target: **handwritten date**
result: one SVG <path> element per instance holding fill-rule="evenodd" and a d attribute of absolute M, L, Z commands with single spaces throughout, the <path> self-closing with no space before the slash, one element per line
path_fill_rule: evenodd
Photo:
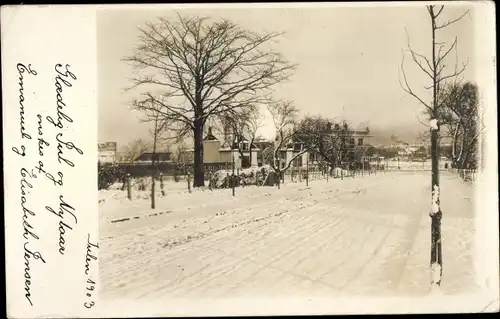
<path fill-rule="evenodd" d="M 84 306 L 89 309 L 95 306 L 95 301 L 92 300 L 94 290 L 95 292 L 96 283 L 91 277 L 90 275 L 92 262 L 94 262 L 98 259 L 95 252 L 92 250 L 99 249 L 99 246 L 96 242 L 95 244 L 91 242 L 90 234 L 88 234 L 87 246 L 85 260 L 85 273 L 88 277 L 86 283 L 86 296 L 89 301 L 84 302 Z"/>

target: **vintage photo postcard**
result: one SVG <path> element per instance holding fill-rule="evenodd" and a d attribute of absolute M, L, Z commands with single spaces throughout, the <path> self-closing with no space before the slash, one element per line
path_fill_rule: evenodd
<path fill-rule="evenodd" d="M 9 318 L 195 316 L 438 313 L 499 312 L 499 245 L 495 5 L 490 1 L 418 2 L 93 5 L 5 6 L 1 7 L 3 148 L 7 314 Z"/>

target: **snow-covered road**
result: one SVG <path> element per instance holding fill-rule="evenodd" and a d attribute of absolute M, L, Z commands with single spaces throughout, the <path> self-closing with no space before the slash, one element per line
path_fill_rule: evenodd
<path fill-rule="evenodd" d="M 157 199 L 157 210 L 151 210 L 147 199 L 126 200 L 126 192 L 100 191 L 100 226 L 101 248 L 100 259 L 101 299 L 133 298 L 244 297 L 261 296 L 280 297 L 349 294 L 364 294 L 380 296 L 387 294 L 426 294 L 429 288 L 430 206 L 430 172 L 389 172 L 363 177 L 311 181 L 308 187 L 303 183 L 285 183 L 281 188 L 259 187 L 238 188 L 234 198 L 229 190 L 205 191 L 167 191 L 167 196 Z M 442 172 L 443 246 L 444 266 L 442 288 L 444 293 L 456 293 L 471 289 L 474 285 L 474 273 L 471 254 L 474 229 L 473 188 L 447 172 Z"/>

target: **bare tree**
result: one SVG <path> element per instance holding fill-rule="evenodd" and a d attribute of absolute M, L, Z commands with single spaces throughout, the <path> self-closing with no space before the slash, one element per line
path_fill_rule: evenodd
<path fill-rule="evenodd" d="M 270 88 L 276 84 L 289 78 L 295 66 L 289 63 L 278 53 L 271 50 L 266 46 L 281 34 L 275 33 L 260 34 L 246 30 L 227 20 L 214 21 L 207 18 L 193 17 L 188 18 L 178 15 L 176 19 L 159 18 L 157 22 L 147 22 L 145 27 L 140 29 L 140 45 L 135 49 L 135 54 L 124 59 L 135 67 L 138 72 L 132 79 L 133 84 L 131 88 L 142 88 L 142 96 L 146 99 L 154 99 L 161 107 L 161 115 L 172 123 L 171 127 L 180 138 L 189 135 L 194 137 L 194 186 L 204 186 L 203 139 L 204 126 L 210 118 L 223 115 L 236 116 L 253 105 L 267 102 Z"/>
<path fill-rule="evenodd" d="M 133 163 L 141 154 L 147 151 L 150 147 L 149 143 L 142 139 L 137 139 L 132 141 L 129 144 L 123 148 L 122 155 L 123 153 L 122 158 L 123 162 L 129 163 Z"/>
<path fill-rule="evenodd" d="M 248 162 L 242 162 L 242 167 L 252 166 L 252 147 L 256 137 L 257 137 L 257 132 L 263 123 L 263 117 L 256 108 L 249 109 L 249 111 L 236 118 L 228 118 L 226 122 L 230 125 L 236 141 L 236 146 L 241 158 L 245 160 L 244 152 L 248 150 L 249 156 Z M 248 149 L 245 149 L 245 145 L 247 145 Z M 246 142 L 245 144 L 240 142 Z"/>
<path fill-rule="evenodd" d="M 187 166 L 187 164 L 191 163 L 192 160 L 191 155 L 187 146 L 184 142 L 185 141 L 182 141 L 178 144 L 177 145 L 176 150 L 174 155 L 173 160 L 177 165 L 179 167 L 183 168 Z"/>
<path fill-rule="evenodd" d="M 273 158 L 269 160 L 271 168 L 278 174 L 278 189 L 280 186 L 280 180 L 283 173 L 290 168 L 295 159 L 308 151 L 306 144 L 302 149 L 294 154 L 292 158 L 282 162 L 281 154 L 294 144 L 297 140 L 296 122 L 298 114 L 298 110 L 292 101 L 280 101 L 267 104 L 267 108 L 272 116 L 273 122 L 276 132 L 275 140 L 273 146 L 264 153 L 269 157 Z"/>
<path fill-rule="evenodd" d="M 477 168 L 477 162 L 478 142 L 484 127 L 479 113 L 479 108 L 478 89 L 476 85 L 467 81 L 465 84 L 455 83 L 451 84 L 445 87 L 442 94 L 443 106 L 440 114 L 444 124 L 447 128 L 452 140 L 451 144 L 452 162 L 454 167 L 459 168 Z"/>
<path fill-rule="evenodd" d="M 151 180 L 151 208 L 155 210 L 155 180 L 159 172 L 156 165 L 157 153 L 157 146 L 159 139 L 160 141 L 168 129 L 169 120 L 161 115 L 161 106 L 154 98 L 150 98 L 134 103 L 133 107 L 137 110 L 143 113 L 144 117 L 140 120 L 143 122 L 152 124 L 152 127 L 149 132 L 153 141 L 151 160 L 152 169 Z"/>
<path fill-rule="evenodd" d="M 348 124 L 344 122 L 343 124 L 336 123 L 332 120 L 318 116 L 316 117 L 306 117 L 297 125 L 296 134 L 300 142 L 305 145 L 311 152 L 315 152 L 329 167 L 330 170 L 344 162 L 350 164 L 356 160 L 356 155 L 362 154 L 357 149 L 355 145 L 350 145 L 350 140 L 352 136 L 352 132 L 349 128 Z"/>
<path fill-rule="evenodd" d="M 423 87 L 431 91 L 432 99 L 429 103 L 421 94 L 417 94 L 408 81 L 404 67 L 404 53 L 401 64 L 401 68 L 403 79 L 400 83 L 403 90 L 424 106 L 429 118 L 431 146 L 432 169 L 431 186 L 432 193 L 431 198 L 431 256 L 430 260 L 431 268 L 431 287 L 440 286 L 442 275 L 441 225 L 442 213 L 440 205 L 439 160 L 439 144 L 440 124 L 439 111 L 443 102 L 440 98 L 441 94 L 441 89 L 447 82 L 457 80 L 460 75 L 465 71 L 468 61 L 460 66 L 458 64 L 458 40 L 456 36 L 454 40 L 450 45 L 445 41 L 437 39 L 438 33 L 447 27 L 461 20 L 464 16 L 468 14 L 468 10 L 454 19 L 444 21 L 440 18 L 444 10 L 444 6 L 427 5 L 427 10 L 430 18 L 431 32 L 431 44 L 432 52 L 430 58 L 414 50 L 411 46 L 409 36 L 407 35 L 408 40 L 407 51 L 411 57 L 413 62 L 425 75 L 429 80 L 430 84 Z M 451 52 L 455 52 L 456 57 L 454 65 L 450 72 L 448 67 L 450 64 L 447 59 Z"/>

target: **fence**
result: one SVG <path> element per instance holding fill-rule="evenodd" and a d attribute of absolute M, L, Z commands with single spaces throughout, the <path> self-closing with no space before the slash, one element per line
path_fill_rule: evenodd
<path fill-rule="evenodd" d="M 392 171 L 432 171 L 432 163 L 430 160 L 422 161 L 400 161 L 389 159 L 382 162 L 381 163 L 384 167 L 385 170 Z M 439 170 L 447 170 L 450 165 L 447 161 L 439 160 Z"/>
<path fill-rule="evenodd" d="M 450 169 L 450 171 L 456 174 L 457 174 L 457 176 L 466 182 L 470 183 L 474 183 L 476 180 L 477 174 L 477 170 L 475 169 L 458 169 L 452 168 L 454 169 Z"/>
<path fill-rule="evenodd" d="M 98 163 L 98 189 L 103 189 L 116 182 L 125 182 L 125 176 L 129 175 L 132 179 L 137 179 L 161 174 L 164 178 L 173 178 L 175 181 L 186 180 L 189 173 L 192 176 L 194 168 L 192 163 L 180 165 L 180 164 L 168 162 L 169 163 L 163 163 L 161 162 L 154 165 L 148 164 L 127 163 L 105 164 Z M 218 170 L 227 169 L 231 167 L 231 163 L 204 163 L 205 178 L 209 178 L 210 174 Z"/>

